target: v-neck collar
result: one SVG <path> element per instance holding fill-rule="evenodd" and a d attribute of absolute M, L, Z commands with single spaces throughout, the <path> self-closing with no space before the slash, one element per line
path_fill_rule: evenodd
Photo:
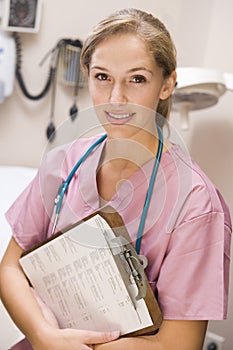
<path fill-rule="evenodd" d="M 78 180 L 80 192 L 83 198 L 84 204 L 87 211 L 91 208 L 95 210 L 99 209 L 99 197 L 97 185 L 97 181 L 96 176 L 100 159 L 106 142 L 105 139 L 87 158 L 83 163 L 80 168 L 79 173 L 79 182 Z"/>
<path fill-rule="evenodd" d="M 87 211 L 91 209 L 98 210 L 100 206 L 99 196 L 97 182 L 97 174 L 98 168 L 102 153 L 106 143 L 105 139 L 89 156 L 85 161 L 80 168 L 79 173 L 79 186 L 85 205 Z M 110 200 L 111 201 L 106 202 L 106 205 L 112 205 L 115 209 L 120 208 L 130 195 L 131 191 L 135 191 L 137 189 L 149 180 L 154 163 L 155 158 L 152 158 L 126 180 L 123 182 L 117 191 Z M 169 151 L 162 154 L 161 162 L 165 167 L 170 158 Z"/>

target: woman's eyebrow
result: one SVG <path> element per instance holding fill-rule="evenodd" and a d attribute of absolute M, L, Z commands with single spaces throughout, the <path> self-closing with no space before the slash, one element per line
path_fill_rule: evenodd
<path fill-rule="evenodd" d="M 136 67 L 128 70 L 129 73 L 139 71 L 143 71 L 147 72 L 151 74 L 153 74 L 153 72 L 149 69 L 145 67 Z"/>
<path fill-rule="evenodd" d="M 139 71 L 144 71 L 150 73 L 152 76 L 153 74 L 153 72 L 149 69 L 145 67 L 141 66 L 143 67 L 136 67 L 132 68 L 125 72 L 128 73 L 133 73 Z M 110 71 L 106 68 L 100 66 L 96 66 L 94 65 L 89 68 L 91 69 L 95 69 L 107 72 L 108 72 Z"/>
<path fill-rule="evenodd" d="M 103 71 L 108 71 L 108 69 L 100 66 L 91 65 L 93 66 L 90 66 L 90 69 L 95 69 Z"/>

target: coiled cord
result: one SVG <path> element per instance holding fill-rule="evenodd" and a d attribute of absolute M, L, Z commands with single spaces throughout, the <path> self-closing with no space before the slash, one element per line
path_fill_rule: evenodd
<path fill-rule="evenodd" d="M 32 95 L 28 90 L 26 86 L 21 72 L 22 56 L 22 47 L 20 39 L 18 33 L 14 32 L 13 37 L 15 41 L 16 47 L 16 77 L 20 87 L 24 95 L 29 99 L 34 100 L 38 100 L 44 97 L 49 90 L 51 86 L 51 84 L 55 77 L 56 73 L 56 67 L 50 66 L 48 77 L 46 81 L 45 85 L 43 89 L 40 93 L 36 95 Z"/>

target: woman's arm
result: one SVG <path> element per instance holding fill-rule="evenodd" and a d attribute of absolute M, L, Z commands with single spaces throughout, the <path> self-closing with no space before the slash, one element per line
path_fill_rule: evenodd
<path fill-rule="evenodd" d="M 0 295 L 3 302 L 15 323 L 28 339 L 34 349 L 43 350 L 52 349 L 56 350 L 85 349 L 90 349 L 89 344 L 103 343 L 115 339 L 119 336 L 119 332 L 113 333 L 106 333 L 75 330 L 73 329 L 59 329 L 55 323 L 51 321 L 49 315 L 43 312 L 36 299 L 22 270 L 18 261 L 23 251 L 13 238 L 12 238 L 7 249 L 0 266 Z"/>
<path fill-rule="evenodd" d="M 96 345 L 94 347 L 95 350 L 120 350 L 124 349 L 131 350 L 143 350 L 141 349 L 151 350 L 202 350 L 205 335 L 207 326 L 207 321 L 191 321 L 169 320 L 164 320 L 161 327 L 159 332 L 155 335 L 149 336 L 143 336 L 131 338 L 121 338 L 112 342 L 104 344 Z"/>

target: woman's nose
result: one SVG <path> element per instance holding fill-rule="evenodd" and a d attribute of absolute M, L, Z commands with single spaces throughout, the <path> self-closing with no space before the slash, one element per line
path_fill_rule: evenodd
<path fill-rule="evenodd" d="M 113 103 L 123 103 L 127 102 L 126 91 L 123 85 L 124 84 L 119 83 L 115 83 L 112 87 L 110 95 L 110 102 Z"/>

